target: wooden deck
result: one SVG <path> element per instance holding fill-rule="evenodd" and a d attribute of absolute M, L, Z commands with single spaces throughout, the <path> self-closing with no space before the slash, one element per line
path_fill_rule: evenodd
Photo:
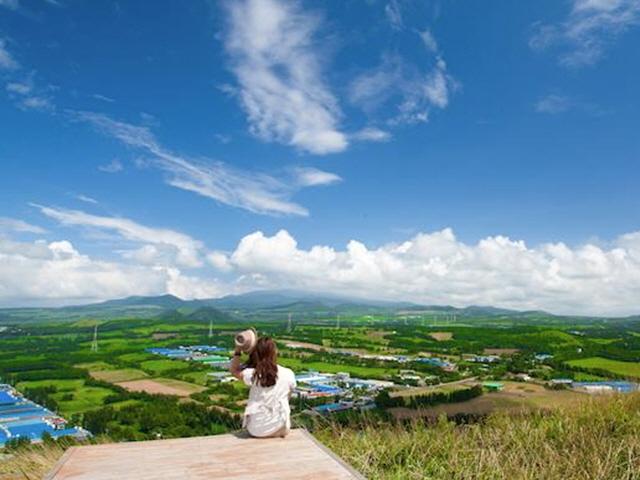
<path fill-rule="evenodd" d="M 365 479 L 361 475 L 341 460 L 304 430 L 296 428 L 285 438 L 257 439 L 238 434 L 232 434 L 164 440 L 107 444 L 70 448 L 45 479 L 50 480 L 90 480 L 207 479 L 258 480 L 269 479 L 330 480 Z"/>

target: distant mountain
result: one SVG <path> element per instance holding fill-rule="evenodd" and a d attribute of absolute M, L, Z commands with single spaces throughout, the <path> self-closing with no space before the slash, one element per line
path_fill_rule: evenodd
<path fill-rule="evenodd" d="M 292 290 L 262 290 L 236 295 L 231 295 L 217 299 L 203 300 L 208 304 L 228 308 L 258 308 L 265 309 L 289 306 L 301 306 L 329 308 L 340 306 L 361 306 L 385 308 L 408 308 L 416 305 L 408 302 L 392 302 L 357 298 L 321 293 L 314 293 Z"/>
<path fill-rule="evenodd" d="M 197 301 L 186 302 L 178 297 L 170 294 L 158 296 L 132 296 L 120 299 L 111 300 L 99 303 L 88 305 L 78 307 L 80 308 L 91 307 L 95 308 L 106 307 L 134 307 L 147 306 L 158 307 L 168 309 L 177 309 L 188 304 L 199 303 L 201 302 Z"/>

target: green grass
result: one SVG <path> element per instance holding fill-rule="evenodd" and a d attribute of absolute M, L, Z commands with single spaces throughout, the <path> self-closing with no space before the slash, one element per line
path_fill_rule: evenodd
<path fill-rule="evenodd" d="M 310 370 L 316 370 L 322 372 L 332 373 L 347 372 L 353 376 L 371 378 L 384 378 L 397 372 L 393 369 L 387 369 L 379 367 L 366 367 L 353 365 L 339 364 L 334 364 L 323 362 L 309 362 L 295 358 L 285 358 L 281 357 L 278 361 L 279 364 L 297 371 Z"/>
<path fill-rule="evenodd" d="M 53 386 L 60 392 L 64 392 L 78 390 L 84 386 L 84 380 L 80 379 L 51 379 L 49 380 L 45 380 L 29 381 L 19 382 L 16 386 L 19 391 L 29 388 L 46 387 Z"/>
<path fill-rule="evenodd" d="M 28 381 L 18 383 L 16 387 L 20 392 L 26 388 L 30 388 L 52 386 L 58 391 L 50 396 L 58 403 L 58 410 L 61 415 L 68 417 L 75 413 L 79 413 L 98 408 L 102 406 L 104 398 L 116 392 L 106 388 L 86 386 L 84 380 L 80 379 L 63 379 L 59 380 L 54 379 L 50 380 Z M 73 394 L 72 400 L 62 400 L 67 394 Z"/>
<path fill-rule="evenodd" d="M 159 359 L 161 360 L 151 360 L 145 361 L 140 364 L 140 367 L 144 370 L 152 372 L 155 375 L 160 375 L 167 371 L 176 370 L 186 370 L 190 368 L 189 364 L 185 361 L 175 360 Z"/>
<path fill-rule="evenodd" d="M 195 371 L 193 372 L 188 372 L 180 375 L 180 378 L 188 382 L 194 383 L 200 385 L 207 385 L 208 381 L 208 375 L 209 371 Z"/>
<path fill-rule="evenodd" d="M 590 357 L 590 358 L 571 360 L 567 362 L 569 365 L 577 367 L 599 369 L 607 371 L 619 375 L 637 378 L 640 378 L 640 363 L 634 362 L 627 362 L 607 359 L 600 357 Z"/>
<path fill-rule="evenodd" d="M 106 388 L 96 387 L 89 387 L 85 386 L 80 389 L 73 392 L 74 397 L 73 400 L 63 401 L 60 399 L 68 392 L 59 392 L 51 396 L 58 402 L 59 407 L 59 411 L 63 416 L 68 417 L 75 413 L 80 413 L 99 408 L 102 406 L 104 400 L 107 396 L 111 395 L 115 392 Z"/>

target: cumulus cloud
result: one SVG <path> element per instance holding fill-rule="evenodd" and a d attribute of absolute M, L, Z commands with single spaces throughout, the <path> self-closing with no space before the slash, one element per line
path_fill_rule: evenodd
<path fill-rule="evenodd" d="M 153 164 L 170 174 L 166 182 L 177 188 L 187 190 L 232 206 L 245 209 L 255 213 L 266 214 L 308 215 L 308 210 L 302 206 L 291 201 L 290 197 L 302 186 L 294 180 L 286 178 L 281 179 L 267 174 L 236 169 L 222 162 L 205 159 L 188 159 L 172 152 L 161 145 L 148 127 L 134 125 L 114 120 L 105 115 L 92 112 L 73 112 L 73 117 L 90 123 L 102 131 L 129 146 L 142 149 L 154 156 Z"/>
<path fill-rule="evenodd" d="M 283 230 L 272 236 L 257 232 L 245 236 L 226 258 L 217 258 L 216 262 L 237 273 L 254 285 L 267 285 L 271 288 L 293 288 L 353 295 L 378 299 L 415 301 L 422 304 L 489 305 L 520 309 L 544 309 L 559 313 L 612 315 L 638 313 L 640 309 L 637 287 L 640 283 L 640 232 L 622 236 L 608 249 L 589 244 L 574 248 L 561 243 L 541 245 L 533 248 L 520 241 L 501 236 L 488 237 L 472 245 L 459 241 L 450 229 L 429 233 L 421 233 L 406 241 L 370 248 L 360 241 L 351 240 L 343 250 L 320 245 L 303 250 L 288 232 Z"/>
<path fill-rule="evenodd" d="M 562 65 L 570 67 L 578 67 L 592 65 L 602 58 L 608 45 L 621 35 L 640 23 L 640 0 L 573 0 L 571 10 L 565 20 L 559 23 L 549 24 L 540 23 L 535 25 L 534 32 L 529 42 L 530 47 L 535 50 L 543 50 L 554 48 L 559 51 L 559 60 Z"/>
<path fill-rule="evenodd" d="M 0 231 L 9 231 L 29 233 L 42 234 L 46 232 L 46 230 L 38 226 L 30 224 L 22 220 L 6 217 L 0 217 Z"/>
<path fill-rule="evenodd" d="M 127 240 L 148 245 L 146 252 L 148 254 L 152 251 L 156 253 L 156 259 L 166 256 L 170 256 L 171 262 L 184 267 L 198 267 L 202 265 L 201 254 L 204 248 L 203 243 L 183 233 L 168 229 L 146 227 L 127 218 L 101 216 L 89 214 L 83 211 L 62 209 L 38 205 L 34 205 L 45 215 L 57 221 L 63 225 L 72 226 L 77 226 L 113 232 Z M 135 254 L 139 251 L 129 252 L 126 256 L 140 260 L 142 256 Z M 154 263 L 150 261 L 144 263 Z"/>
<path fill-rule="evenodd" d="M 237 79 L 238 85 L 236 93 L 247 115 L 252 133 L 265 140 L 283 143 L 316 154 L 325 154 L 343 151 L 349 145 L 346 136 L 339 131 L 338 124 L 341 113 L 337 102 L 323 78 L 318 50 L 314 41 L 320 21 L 317 16 L 303 11 L 299 4 L 292 0 L 234 0 L 225 3 L 228 23 L 224 38 L 224 44 L 230 59 L 230 66 Z"/>
<path fill-rule="evenodd" d="M 174 267 L 148 266 L 98 260 L 82 254 L 68 241 L 21 243 L 0 237 L 0 301 L 1 305 L 65 304 L 104 300 L 132 295 L 153 295 L 169 293 L 185 298 L 220 296 L 230 291 L 213 279 L 203 278 L 186 275 Z"/>

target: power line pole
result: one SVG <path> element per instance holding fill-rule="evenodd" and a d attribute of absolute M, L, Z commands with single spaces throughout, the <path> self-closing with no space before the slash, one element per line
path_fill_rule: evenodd
<path fill-rule="evenodd" d="M 214 320 L 210 319 L 209 329 L 208 336 L 210 338 L 214 337 L 213 336 L 213 321 Z"/>
<path fill-rule="evenodd" d="M 94 331 L 93 340 L 91 346 L 91 352 L 93 352 L 97 353 L 98 351 L 98 336 L 97 332 L 98 324 L 96 323 L 94 327 Z"/>
<path fill-rule="evenodd" d="M 288 315 L 288 319 L 287 332 L 290 333 L 292 332 L 292 315 L 290 312 Z"/>
<path fill-rule="evenodd" d="M 336 328 L 339 329 L 340 329 L 340 316 L 338 313 L 337 317 L 337 321 Z"/>

